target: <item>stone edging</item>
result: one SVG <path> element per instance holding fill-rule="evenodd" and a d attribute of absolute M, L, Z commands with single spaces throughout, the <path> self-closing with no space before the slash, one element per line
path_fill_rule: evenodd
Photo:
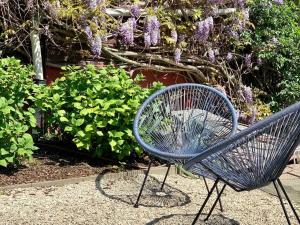
<path fill-rule="evenodd" d="M 100 174 L 96 175 L 93 175 L 85 177 L 70 178 L 58 180 L 46 181 L 32 183 L 22 184 L 18 184 L 3 186 L 0 187 L 0 191 L 16 189 L 20 188 L 41 187 L 49 187 L 54 186 L 58 187 L 70 184 L 77 184 L 81 182 L 88 181 L 96 180 L 96 179 L 99 175 Z M 144 169 L 140 170 L 132 170 L 123 172 L 113 173 L 108 173 L 108 176 L 113 177 L 117 177 L 131 176 L 144 173 Z M 159 167 L 154 167 L 150 169 L 150 174 L 154 174 L 158 175 L 165 174 L 167 168 L 166 167 L 158 166 Z M 176 167 L 172 165 L 170 169 L 169 174 L 177 174 Z"/>

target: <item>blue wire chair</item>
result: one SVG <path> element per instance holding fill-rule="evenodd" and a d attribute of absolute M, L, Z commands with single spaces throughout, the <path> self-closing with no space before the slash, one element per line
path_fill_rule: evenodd
<path fill-rule="evenodd" d="M 204 151 L 209 147 L 227 138 L 236 132 L 237 123 L 236 112 L 229 100 L 220 92 L 213 88 L 207 86 L 196 84 L 176 84 L 168 87 L 155 93 L 151 96 L 143 103 L 136 116 L 134 123 L 134 134 L 138 142 L 144 150 L 151 155 L 167 161 L 169 165 L 160 190 L 163 189 L 171 164 L 182 164 Z M 151 159 L 142 185 L 136 202 L 134 206 L 138 207 L 139 200 L 149 173 L 152 162 Z M 221 201 L 220 204 L 222 210 Z"/>
<path fill-rule="evenodd" d="M 289 225 L 291 223 L 284 205 L 279 188 L 280 187 L 290 206 L 299 224 L 300 220 L 279 178 L 294 152 L 297 147 L 300 143 L 300 102 L 299 102 L 259 122 L 222 142 L 221 142 L 201 153 L 197 156 L 187 162 L 184 166 L 184 168 L 196 174 L 215 180 L 214 184 L 198 213 L 193 223 L 195 224 L 203 210 L 213 191 L 216 187 L 219 181 L 223 182 L 224 184 L 207 216 L 205 220 L 209 218 L 219 199 L 227 185 L 236 191 L 248 191 L 262 187 L 267 185 L 273 183 L 278 196 L 286 218 Z"/>

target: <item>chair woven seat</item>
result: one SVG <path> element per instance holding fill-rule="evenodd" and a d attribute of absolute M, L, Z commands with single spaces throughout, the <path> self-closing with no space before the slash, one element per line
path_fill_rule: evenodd
<path fill-rule="evenodd" d="M 196 84 L 180 84 L 173 85 L 155 93 L 144 102 L 137 113 L 134 123 L 134 134 L 138 142 L 143 149 L 151 155 L 167 161 L 168 165 L 168 169 L 161 187 L 162 191 L 171 164 L 181 164 L 205 151 L 210 147 L 234 134 L 237 127 L 237 122 L 236 113 L 230 101 L 220 92 L 213 88 L 204 85 Z M 134 207 L 138 207 L 138 203 L 150 169 L 152 161 L 150 161 L 141 189 Z"/>
<path fill-rule="evenodd" d="M 220 92 L 207 86 L 195 84 L 182 84 L 178 85 L 174 85 L 156 93 L 145 102 L 140 109 L 136 117 L 134 129 L 134 133 L 138 141 L 145 151 L 153 155 L 171 162 L 182 163 L 186 160 L 198 154 L 214 144 L 227 138 L 235 132 L 237 124 L 235 111 L 228 99 Z"/>
<path fill-rule="evenodd" d="M 300 142 L 300 102 L 295 104 L 275 114 L 234 135 L 199 154 L 184 165 L 185 168 L 196 174 L 216 180 L 216 184 L 220 181 L 237 191 L 248 191 L 262 187 L 267 185 L 273 183 L 277 192 L 286 217 L 289 224 L 291 224 L 286 212 L 279 190 L 278 183 L 282 190 L 292 209 L 300 225 L 300 220 L 281 183 L 279 178 Z M 202 207 L 195 220 L 196 221 L 203 208 Z"/>

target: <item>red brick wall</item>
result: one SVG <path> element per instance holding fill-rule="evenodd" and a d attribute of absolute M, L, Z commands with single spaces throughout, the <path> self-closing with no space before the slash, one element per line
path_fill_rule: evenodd
<path fill-rule="evenodd" d="M 145 80 L 141 82 L 141 86 L 144 87 L 150 86 L 153 82 L 158 81 L 162 83 L 166 86 L 178 83 L 186 83 L 187 81 L 185 77 L 181 74 L 172 72 L 159 72 L 151 70 L 137 70 L 132 74 L 135 78 L 136 74 L 141 73 L 145 76 Z M 60 68 L 47 66 L 45 70 L 45 75 L 46 83 L 47 85 L 51 84 L 54 80 L 62 76 L 61 72 L 63 71 Z"/>

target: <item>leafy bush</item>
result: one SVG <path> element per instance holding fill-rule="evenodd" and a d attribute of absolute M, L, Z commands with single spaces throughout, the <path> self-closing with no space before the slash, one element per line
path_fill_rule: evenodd
<path fill-rule="evenodd" d="M 133 121 L 135 115 L 142 101 L 151 93 L 160 87 L 159 83 L 150 89 L 143 89 L 136 83 L 142 79 L 139 75 L 134 81 L 129 76 L 123 69 L 118 69 L 111 66 L 102 69 L 98 69 L 91 65 L 85 68 L 75 67 L 65 67 L 65 76 L 57 80 L 53 85 L 46 87 L 42 87 L 36 97 L 36 103 L 48 116 L 47 118 L 48 126 L 55 130 L 60 130 L 62 138 L 67 139 L 71 138 L 78 148 L 90 151 L 95 156 L 100 156 L 104 154 L 112 154 L 120 160 L 129 155 L 134 150 L 138 153 L 140 153 L 132 133 Z"/>
<path fill-rule="evenodd" d="M 36 120 L 34 115 L 35 111 L 34 109 L 29 107 L 29 103 L 34 84 L 32 78 L 33 72 L 30 66 L 21 65 L 19 61 L 13 58 L 0 59 L 0 136 L 0 166 L 6 166 L 13 163 L 18 163 L 21 158 L 31 158 L 33 151 L 37 149 L 33 144 L 33 140 L 30 134 L 26 133 L 29 129 L 36 126 Z"/>
<path fill-rule="evenodd" d="M 300 99 L 300 13 L 300 8 L 292 1 L 287 0 L 281 5 L 271 3 L 275 1 L 265 0 L 255 0 L 250 8 L 250 18 L 256 28 L 252 32 L 244 33 L 244 41 L 250 45 L 252 49 L 263 62 L 262 70 L 258 78 L 263 87 L 268 93 L 272 95 L 272 101 L 273 109 L 278 109 L 294 102 Z"/>

